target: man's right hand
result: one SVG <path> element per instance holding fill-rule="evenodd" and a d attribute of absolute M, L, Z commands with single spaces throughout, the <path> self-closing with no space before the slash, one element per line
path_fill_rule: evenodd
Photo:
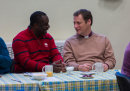
<path fill-rule="evenodd" d="M 78 70 L 80 71 L 84 71 L 84 72 L 92 70 L 92 65 L 88 63 L 81 65 L 78 66 Z"/>

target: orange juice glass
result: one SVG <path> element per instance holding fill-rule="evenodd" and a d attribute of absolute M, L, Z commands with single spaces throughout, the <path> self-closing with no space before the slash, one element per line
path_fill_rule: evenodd
<path fill-rule="evenodd" d="M 46 76 L 48 77 L 52 77 L 53 75 L 53 65 L 47 65 L 42 68 L 42 72 L 44 72 L 49 75 Z M 45 71 L 44 70 L 45 68 Z"/>
<path fill-rule="evenodd" d="M 47 77 L 52 77 L 53 76 L 53 72 L 48 72 L 50 71 L 46 72 L 47 75 L 48 73 Z"/>

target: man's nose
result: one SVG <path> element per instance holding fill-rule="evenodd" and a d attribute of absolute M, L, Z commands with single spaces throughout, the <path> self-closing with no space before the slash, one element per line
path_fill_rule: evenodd
<path fill-rule="evenodd" d="M 77 28 L 79 26 L 76 24 L 74 24 L 74 28 Z"/>
<path fill-rule="evenodd" d="M 49 30 L 50 26 L 50 25 L 47 26 Z"/>

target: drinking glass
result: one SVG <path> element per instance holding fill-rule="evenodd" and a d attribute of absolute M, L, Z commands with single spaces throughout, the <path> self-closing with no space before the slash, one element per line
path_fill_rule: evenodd
<path fill-rule="evenodd" d="M 45 73 L 48 74 L 47 77 L 52 77 L 53 75 L 53 65 L 47 65 L 42 68 L 42 72 L 44 72 L 44 67 L 45 69 Z"/>
<path fill-rule="evenodd" d="M 74 69 L 74 67 L 73 66 L 66 66 L 67 75 L 69 76 L 70 75 L 74 75 L 71 73 Z"/>
<path fill-rule="evenodd" d="M 103 75 L 104 67 L 103 68 L 103 63 L 99 62 L 96 62 L 94 65 L 93 63 L 92 70 L 97 72 L 95 73 L 98 75 Z M 95 71 L 93 68 L 95 65 Z"/>

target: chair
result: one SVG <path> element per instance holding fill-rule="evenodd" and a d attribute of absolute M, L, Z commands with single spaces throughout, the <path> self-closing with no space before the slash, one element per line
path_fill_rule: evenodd
<path fill-rule="evenodd" d="M 130 91 L 130 77 L 124 75 L 118 72 L 116 72 L 115 75 L 116 75 L 117 81 L 120 91 Z"/>
<path fill-rule="evenodd" d="M 12 64 L 10 68 L 10 73 L 14 73 L 15 67 L 14 66 L 14 62 L 15 62 L 13 58 L 12 60 Z"/>

